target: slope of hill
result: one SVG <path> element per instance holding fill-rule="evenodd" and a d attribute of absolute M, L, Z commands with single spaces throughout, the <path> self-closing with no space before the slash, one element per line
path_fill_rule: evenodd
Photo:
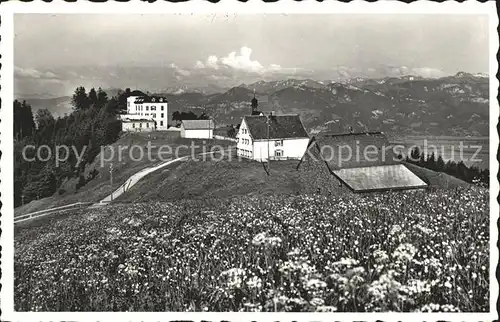
<path fill-rule="evenodd" d="M 190 155 L 190 148 L 179 149 L 176 156 L 175 151 L 178 146 L 190 147 L 193 141 L 195 145 L 195 153 L 203 152 L 204 147 L 208 152 L 213 144 L 222 147 L 227 147 L 233 143 L 229 141 L 222 141 L 214 140 L 210 142 L 199 139 L 185 139 L 173 137 L 170 132 L 160 132 L 144 133 L 127 133 L 121 136 L 119 140 L 103 149 L 89 165 L 85 168 L 84 177 L 88 177 L 91 172 L 97 171 L 97 175 L 82 187 L 77 189 L 78 178 L 74 177 L 62 183 L 57 193 L 50 197 L 32 201 L 15 209 L 15 216 L 77 202 L 97 202 L 107 196 L 121 185 L 132 175 L 147 167 L 153 166 L 170 159 Z M 109 167 L 113 163 L 113 188 L 111 185 Z M 172 149 L 172 153 L 167 153 L 166 145 Z M 149 153 L 146 147 L 150 143 L 151 147 Z"/>
<path fill-rule="evenodd" d="M 253 83 L 246 85 L 247 84 L 240 85 L 247 88 L 253 91 L 254 90 L 259 93 L 271 93 L 290 87 L 294 87 L 303 86 L 313 88 L 321 88 L 324 86 L 324 82 L 320 82 L 310 79 L 295 79 L 291 78 L 291 79 L 276 81 L 263 81 L 263 80 Z"/>
<path fill-rule="evenodd" d="M 33 114 L 37 111 L 41 109 L 46 109 L 50 111 L 55 117 L 62 117 L 66 114 L 72 113 L 71 97 L 67 96 L 62 97 L 52 98 L 25 98 L 27 99 L 19 98 L 20 101 L 26 100 L 29 105 L 31 105 Z"/>
<path fill-rule="evenodd" d="M 37 111 L 41 109 L 46 109 L 50 111 L 55 117 L 62 117 L 67 114 L 71 113 L 73 109 L 71 103 L 71 96 L 53 97 L 42 97 L 38 98 L 32 96 L 24 97 L 20 94 L 18 100 L 21 101 L 25 100 L 32 107 L 33 115 Z M 119 89 L 112 88 L 104 90 L 107 93 L 108 97 L 112 97 L 118 94 Z"/>
<path fill-rule="evenodd" d="M 232 159 L 216 160 L 210 160 L 198 162 L 193 161 L 182 163 L 161 172 L 146 177 L 116 201 L 121 202 L 173 201 L 183 199 L 230 198 L 245 195 L 257 196 L 276 195 L 320 194 L 331 195 L 354 195 L 347 187 L 338 185 L 338 181 L 332 178 L 329 189 L 323 186 L 326 181 L 314 179 L 324 174 L 312 170 L 296 171 L 297 161 L 279 161 L 271 162 L 269 176 L 265 171 L 262 164 L 254 161 L 232 157 Z M 432 188 L 446 188 L 469 187 L 471 186 L 467 183 L 443 173 L 439 173 L 413 165 L 408 166 L 425 182 Z"/>
<path fill-rule="evenodd" d="M 473 188 L 456 191 L 419 191 L 332 197 L 312 195 L 284 197 L 272 194 L 260 197 L 241 196 L 230 200 L 211 198 L 170 202 L 154 202 L 112 205 L 105 208 L 78 210 L 57 219 L 46 219 L 38 227 L 16 228 L 14 243 L 14 302 L 16 311 L 191 311 L 294 311 L 382 312 L 386 311 L 423 312 L 435 311 L 488 312 L 490 295 L 489 252 L 489 194 L 487 189 Z M 478 274 L 472 278 L 466 273 L 455 274 L 458 263 Z M 340 287 L 355 290 L 346 297 Z M 314 303 L 311 299 L 311 288 L 315 293 Z M 420 287 L 425 291 L 412 296 Z M 374 260 L 384 264 L 374 265 Z M 276 301 L 276 291 L 281 299 Z"/>

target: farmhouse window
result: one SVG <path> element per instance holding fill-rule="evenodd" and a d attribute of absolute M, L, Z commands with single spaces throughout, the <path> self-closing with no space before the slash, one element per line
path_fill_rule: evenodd
<path fill-rule="evenodd" d="M 275 156 L 278 157 L 282 157 L 283 155 L 283 151 L 281 150 L 275 150 Z"/>
<path fill-rule="evenodd" d="M 278 147 L 282 147 L 283 145 L 283 140 L 278 140 L 276 141 L 275 142 L 275 146 Z"/>

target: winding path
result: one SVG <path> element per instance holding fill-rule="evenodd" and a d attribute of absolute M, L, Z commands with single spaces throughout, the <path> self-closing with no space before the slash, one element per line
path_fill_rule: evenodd
<path fill-rule="evenodd" d="M 145 168 L 129 177 L 123 184 L 109 195 L 97 203 L 87 202 L 78 202 L 73 204 L 47 209 L 26 214 L 16 217 L 14 221 L 14 224 L 50 215 L 62 213 L 85 207 L 92 208 L 96 208 L 105 206 L 126 192 L 144 177 L 149 174 L 176 162 L 187 161 L 191 156 L 185 156 L 179 158 L 168 160 L 155 166 Z M 198 153 L 196 156 L 201 156 L 216 153 L 214 152 Z M 227 150 L 220 150 L 219 153 L 226 154 Z"/>
<path fill-rule="evenodd" d="M 189 156 L 182 157 L 166 161 L 156 166 L 150 167 L 145 168 L 134 174 L 127 179 L 120 187 L 115 190 L 109 195 L 97 203 L 94 204 L 90 207 L 100 207 L 105 205 L 109 203 L 113 200 L 117 198 L 127 191 L 132 187 L 140 180 L 147 175 L 151 173 L 161 169 L 167 166 L 176 162 L 185 161 L 189 159 Z M 199 153 L 197 156 L 201 156 L 215 153 L 213 152 Z M 226 151 L 222 151 L 223 154 Z"/>

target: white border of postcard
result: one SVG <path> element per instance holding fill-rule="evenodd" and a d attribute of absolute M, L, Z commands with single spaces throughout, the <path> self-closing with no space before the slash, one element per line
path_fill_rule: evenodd
<path fill-rule="evenodd" d="M 331 2 L 295 2 L 283 0 L 276 3 L 264 3 L 260 1 L 251 1 L 246 3 L 224 0 L 217 4 L 193 0 L 186 3 L 169 3 L 160 0 L 154 3 L 135 1 L 124 3 L 111 2 L 103 3 L 93 3 L 86 1 L 67 3 L 56 0 L 51 3 L 38 2 L 24 3 L 10 1 L 1 5 L 0 47 L 2 68 L 0 81 L 3 106 L 0 110 L 1 128 L 0 148 L 2 152 L 0 189 L 2 205 L 1 211 L 2 279 L 1 300 L 2 320 L 11 321 L 58 321 L 62 320 L 109 321 L 197 320 L 262 321 L 322 321 L 341 320 L 345 321 L 360 320 L 424 320 L 428 321 L 443 320 L 452 321 L 457 320 L 464 321 L 493 320 L 497 318 L 496 303 L 498 296 L 498 284 L 495 274 L 498 261 L 498 250 L 496 246 L 498 235 L 496 226 L 499 212 L 499 206 L 496 199 L 499 192 L 499 185 L 496 176 L 498 172 L 497 149 L 499 142 L 496 127 L 499 117 L 499 110 L 497 98 L 498 81 L 495 76 L 498 68 L 496 56 L 499 46 L 497 31 L 498 19 L 494 0 L 484 3 L 468 1 L 463 3 L 451 2 L 439 3 L 419 1 L 409 4 L 393 1 L 381 1 L 374 3 L 355 1 L 349 3 Z M 9 107 L 13 99 L 13 17 L 14 13 L 115 13 L 124 14 L 131 13 L 156 14 L 161 13 L 241 14 L 273 14 L 334 13 L 339 14 L 352 13 L 467 14 L 483 14 L 489 16 L 490 62 L 489 72 L 490 82 L 490 267 L 490 313 L 484 313 L 240 313 L 191 313 L 173 312 L 169 313 L 125 312 L 14 312 L 13 285 L 13 197 L 12 193 L 13 181 L 13 144 L 12 111 Z"/>

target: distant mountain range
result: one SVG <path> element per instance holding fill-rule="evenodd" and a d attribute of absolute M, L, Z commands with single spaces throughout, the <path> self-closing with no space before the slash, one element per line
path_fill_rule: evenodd
<path fill-rule="evenodd" d="M 259 81 L 230 88 L 225 88 L 214 85 L 206 86 L 176 86 L 157 91 L 169 99 L 169 112 L 191 110 L 195 112 L 205 112 L 214 117 L 218 125 L 239 123 L 242 116 L 248 115 L 254 91 L 260 100 L 259 109 L 265 112 L 273 111 L 278 114 L 299 113 L 305 126 L 313 133 L 325 130 L 344 131 L 351 126 L 355 130 L 378 130 L 391 133 L 406 134 L 450 135 L 489 135 L 489 80 L 487 75 L 460 72 L 453 76 L 438 78 L 427 78 L 409 75 L 376 79 L 363 77 L 356 77 L 339 81 L 318 81 L 310 79 L 295 79 Z M 33 97 L 26 99 L 35 109 L 46 108 L 60 116 L 71 111 L 69 96 L 46 99 Z M 109 90 L 108 95 L 113 95 L 118 90 Z"/>

